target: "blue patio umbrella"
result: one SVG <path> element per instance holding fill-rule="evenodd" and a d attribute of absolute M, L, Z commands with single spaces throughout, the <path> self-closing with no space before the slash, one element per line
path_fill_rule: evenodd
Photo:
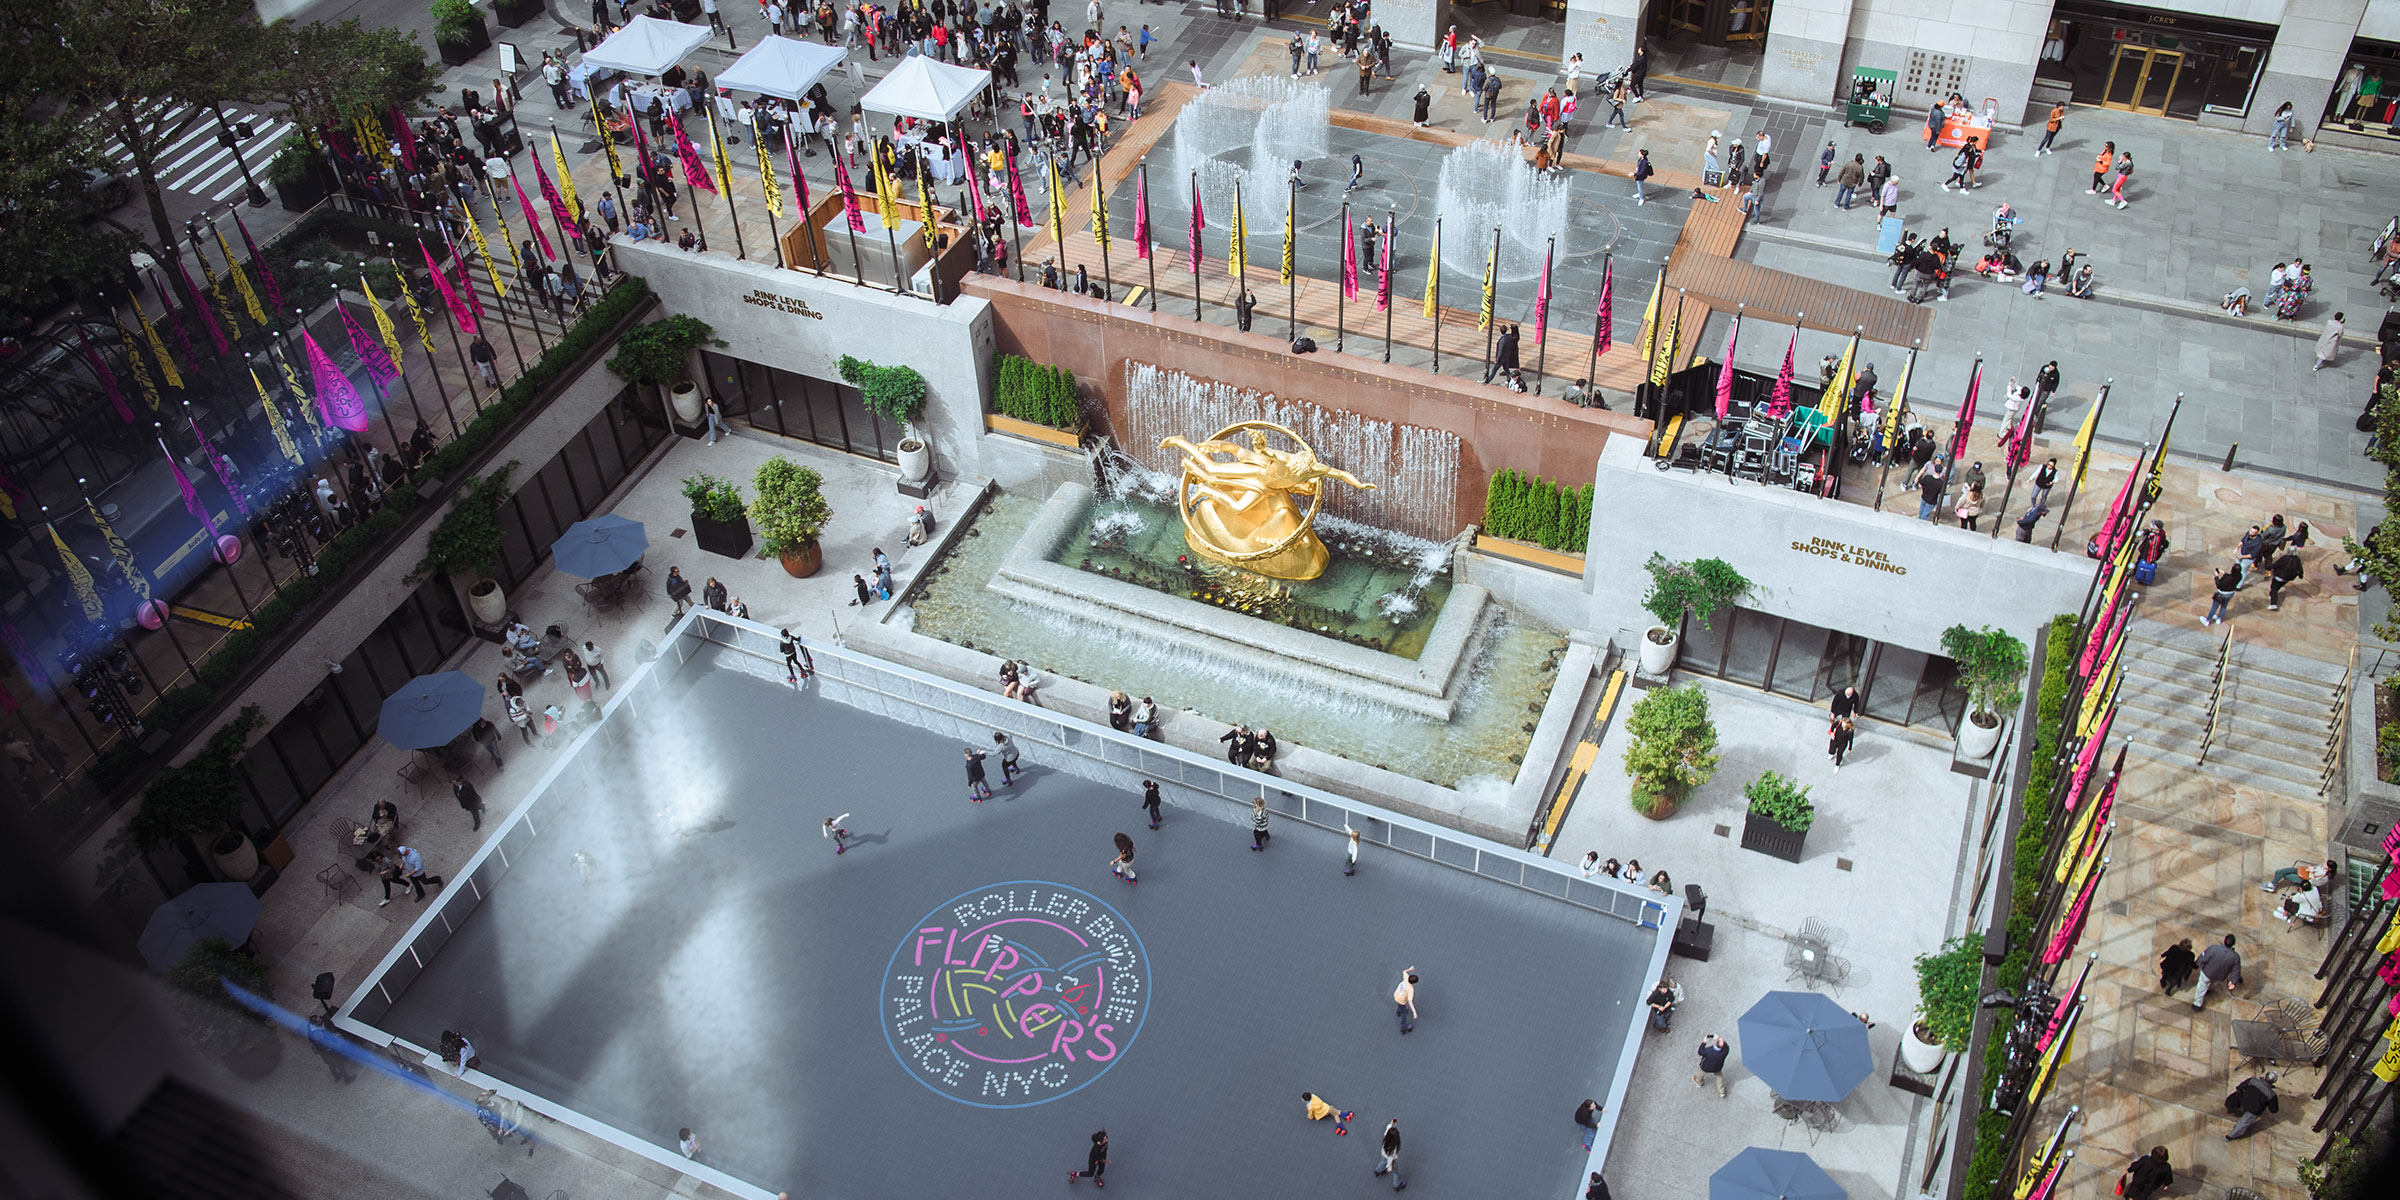
<path fill-rule="evenodd" d="M 481 715 L 486 689 L 463 673 L 453 671 L 417 676 L 384 701 L 380 713 L 377 733 L 397 747 L 414 750 L 443 746 L 469 727 Z"/>
<path fill-rule="evenodd" d="M 164 972 L 179 963 L 194 943 L 209 936 L 221 936 L 237 947 L 248 940 L 262 905 L 245 883 L 220 882 L 197 885 L 156 908 L 136 946 L 152 969 Z"/>
<path fill-rule="evenodd" d="M 1752 1147 L 1746 1149 L 1712 1175 L 1709 1182 L 1709 1200 L 1846 1200 L 1846 1192 L 1805 1153 Z"/>
<path fill-rule="evenodd" d="M 640 522 L 612 514 L 605 515 L 572 524 L 553 544 L 552 550 L 556 569 L 571 575 L 594 578 L 622 571 L 641 558 L 647 547 L 646 531 Z"/>
<path fill-rule="evenodd" d="M 1874 1071 L 1873 1057 L 1864 1025 L 1827 996 L 1813 992 L 1770 991 L 1738 1020 L 1743 1064 L 1785 1100 L 1839 1101 Z"/>

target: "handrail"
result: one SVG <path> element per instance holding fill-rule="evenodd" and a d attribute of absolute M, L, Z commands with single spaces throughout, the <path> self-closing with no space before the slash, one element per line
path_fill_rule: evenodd
<path fill-rule="evenodd" d="M 2204 765 L 2220 726 L 2223 713 L 2223 690 L 2229 671 L 2230 649 L 2232 638 L 2229 630 L 2222 643 L 2211 683 L 2204 734 L 2198 753 L 2198 764 Z"/>
<path fill-rule="evenodd" d="M 2345 764 L 2348 731 L 2350 727 L 2347 710 L 2358 671 L 2360 648 L 2355 641 L 2351 647 L 2345 672 L 2335 691 L 2325 744 L 2320 763 L 2320 775 L 2317 794 L 2322 797 L 2329 791 L 2334 780 Z"/>

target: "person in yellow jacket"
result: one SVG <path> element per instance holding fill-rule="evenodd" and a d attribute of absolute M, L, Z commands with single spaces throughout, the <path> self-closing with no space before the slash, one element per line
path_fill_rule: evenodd
<path fill-rule="evenodd" d="M 1334 1107 L 1312 1092 L 1302 1092 L 1307 1118 L 1312 1121 L 1321 1120 L 1329 1116 L 1335 1117 L 1335 1131 L 1338 1136 L 1346 1136 L 1348 1124 L 1354 1116 L 1354 1111 L 1337 1111 Z"/>

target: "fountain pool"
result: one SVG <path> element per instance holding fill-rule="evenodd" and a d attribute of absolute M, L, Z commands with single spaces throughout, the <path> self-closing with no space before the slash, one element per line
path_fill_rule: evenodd
<path fill-rule="evenodd" d="M 1044 669 L 1098 686 L 1152 697 L 1169 709 L 1187 709 L 1212 719 L 1272 728 L 1281 739 L 1451 788 L 1502 788 L 1514 777 L 1566 649 L 1565 638 L 1487 603 L 1462 658 L 1453 714 L 1446 722 L 1319 685 L 1308 663 L 1294 661 L 1288 674 L 1266 675 L 1182 644 L 1165 629 L 1147 636 L 1057 610 L 1016 603 L 989 586 L 1045 505 L 1039 497 L 1004 492 L 991 500 L 930 570 L 905 610 L 891 618 L 914 632 L 962 646 L 1033 662 Z M 1329 528 L 1328 539 L 1339 545 L 1345 534 Z M 1180 546 L 1180 525 L 1173 524 L 1173 542 Z M 1163 507 L 1161 524 L 1175 520 Z"/>

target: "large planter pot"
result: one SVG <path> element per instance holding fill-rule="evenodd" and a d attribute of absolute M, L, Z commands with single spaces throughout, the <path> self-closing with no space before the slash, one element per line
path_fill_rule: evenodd
<path fill-rule="evenodd" d="M 1900 1056 L 1902 1063 L 1915 1073 L 1921 1075 L 1931 1075 L 1939 1070 L 1947 1054 L 1946 1048 L 1937 1042 L 1927 1041 L 1918 1035 L 1916 1023 L 1911 1022 L 1900 1044 Z"/>
<path fill-rule="evenodd" d="M 1673 816 L 1685 795 L 1673 793 L 1647 793 L 1637 784 L 1633 785 L 1637 794 L 1652 795 L 1656 797 L 1646 810 L 1638 803 L 1633 806 L 1635 811 L 1652 820 L 1663 821 Z"/>
<path fill-rule="evenodd" d="M 932 462 L 929 445 L 921 436 L 912 435 L 903 439 L 897 448 L 902 481 L 906 483 L 921 483 L 929 476 Z"/>
<path fill-rule="evenodd" d="M 747 519 L 725 522 L 707 520 L 694 513 L 692 519 L 694 538 L 701 550 L 736 559 L 747 557 L 753 545 L 752 533 Z"/>
<path fill-rule="evenodd" d="M 209 847 L 215 867 L 226 880 L 246 883 L 258 873 L 259 859 L 255 846 L 245 834 L 236 829 L 219 835 Z"/>
<path fill-rule="evenodd" d="M 1768 817 L 1755 813 L 1746 813 L 1740 846 L 1795 863 L 1801 860 L 1805 839 L 1805 831 L 1795 831 Z"/>
<path fill-rule="evenodd" d="M 703 403 L 696 383 L 682 380 L 670 389 L 670 401 L 677 418 L 686 425 L 695 424 L 701 421 L 703 416 Z"/>
<path fill-rule="evenodd" d="M 519 28 L 543 11 L 543 0 L 494 0 L 493 6 L 494 16 L 504 27 Z"/>
<path fill-rule="evenodd" d="M 1657 677 L 1664 677 L 1671 668 L 1679 648 L 1679 637 L 1665 626 L 1651 626 L 1639 641 L 1638 665 L 1644 674 Z"/>
<path fill-rule="evenodd" d="M 462 41 L 452 41 L 436 38 L 437 51 L 445 65 L 454 67 L 465 65 L 491 44 L 488 29 L 479 18 L 469 30 L 466 39 Z"/>
<path fill-rule="evenodd" d="M 468 588 L 467 598 L 469 609 L 480 626 L 497 627 L 503 623 L 506 613 L 506 594 L 497 581 L 489 579 L 480 579 Z"/>
<path fill-rule="evenodd" d="M 821 569 L 823 560 L 821 544 L 814 539 L 796 546 L 786 547 L 778 553 L 779 561 L 788 574 L 796 578 L 811 577 Z"/>
<path fill-rule="evenodd" d="M 312 160 L 308 171 L 295 181 L 269 180 L 281 206 L 288 211 L 303 212 L 324 201 L 334 186 L 321 164 Z"/>
<path fill-rule="evenodd" d="M 1984 713 L 1970 713 L 1960 725 L 1957 736 L 1957 756 L 1963 761 L 1979 761 L 1989 756 L 1996 748 L 2000 740 L 2002 724 L 1996 715 Z M 1979 721 L 1990 721 L 1988 728 Z"/>

